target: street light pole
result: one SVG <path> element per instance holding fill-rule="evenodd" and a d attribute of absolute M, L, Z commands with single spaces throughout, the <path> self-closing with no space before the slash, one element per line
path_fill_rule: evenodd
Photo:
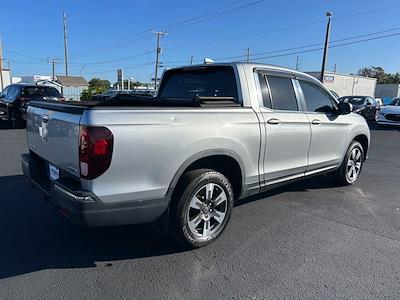
<path fill-rule="evenodd" d="M 64 54 L 65 72 L 65 76 L 68 76 L 68 48 L 67 44 L 68 40 L 67 29 L 67 16 L 65 10 L 63 13 L 63 24 L 64 42 Z"/>
<path fill-rule="evenodd" d="M 322 83 L 324 82 L 325 72 L 326 65 L 328 53 L 329 43 L 330 36 L 331 18 L 332 14 L 331 12 L 327 12 L 326 15 L 328 18 L 327 26 L 326 31 L 325 43 L 323 57 L 321 72 L 321 79 L 320 79 Z"/>

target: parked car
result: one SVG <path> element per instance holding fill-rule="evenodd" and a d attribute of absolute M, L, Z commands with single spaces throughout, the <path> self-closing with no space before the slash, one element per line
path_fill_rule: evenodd
<path fill-rule="evenodd" d="M 6 87 L 0 94 L 0 120 L 8 121 L 13 128 L 20 128 L 25 126 L 26 120 L 26 110 L 28 102 L 34 100 L 62 100 L 64 99 L 56 88 L 48 86 L 17 84 L 13 84 Z"/>
<path fill-rule="evenodd" d="M 339 98 L 339 102 L 351 103 L 353 107 L 353 111 L 363 116 L 366 120 L 373 121 L 375 120 L 377 115 L 379 112 L 380 106 L 378 102 L 372 97 L 368 96 L 346 96 Z"/>
<path fill-rule="evenodd" d="M 337 102 L 332 94 L 318 81 L 307 74 L 268 65 L 247 63 L 210 64 L 170 69 L 164 72 L 157 96 L 153 98 L 123 95 L 124 102 L 120 99 L 74 104 L 31 102 L 28 109 L 27 134 L 29 153 L 22 156 L 22 168 L 24 173 L 62 213 L 76 223 L 88 226 L 106 226 L 155 222 L 178 240 L 191 247 L 201 247 L 211 242 L 221 235 L 230 218 L 235 201 L 289 182 L 318 174 L 329 173 L 336 182 L 343 185 L 353 184 L 357 181 L 368 153 L 370 133 L 367 123 L 360 115 L 351 113 L 351 104 Z"/>
<path fill-rule="evenodd" d="M 400 125 L 400 98 L 394 98 L 391 103 L 381 108 L 380 112 L 377 116 L 376 121 L 379 125 Z"/>

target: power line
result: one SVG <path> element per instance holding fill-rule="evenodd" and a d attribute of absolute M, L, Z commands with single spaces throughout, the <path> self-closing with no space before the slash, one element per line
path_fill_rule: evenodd
<path fill-rule="evenodd" d="M 302 46 L 283 49 L 266 51 L 264 52 L 254 53 L 251 55 L 253 61 L 267 58 L 271 58 L 287 56 L 305 53 L 318 51 L 323 49 L 323 47 L 314 48 L 300 51 L 261 57 L 256 57 L 258 56 L 266 54 L 284 52 L 301 49 L 313 47 L 320 46 L 324 45 L 324 43 L 316 43 L 314 44 L 304 45 Z M 400 27 L 394 28 L 380 31 L 371 33 L 354 36 L 335 40 L 330 42 L 332 44 L 340 42 L 357 39 L 364 37 L 371 36 L 379 34 L 393 31 L 400 30 Z M 393 34 L 381 36 L 372 38 L 364 39 L 357 41 L 353 41 L 348 43 L 344 43 L 336 45 L 332 45 L 328 48 L 333 48 L 351 44 L 355 43 L 354 44 L 367 41 L 376 39 L 380 39 L 388 37 L 400 35 L 400 33 Z M 225 60 L 230 60 L 238 58 L 243 58 L 245 61 L 245 55 L 225 57 L 214 58 L 218 61 Z M 185 61 L 173 61 L 169 63 L 185 63 Z"/>
<path fill-rule="evenodd" d="M 252 53 L 252 57 L 254 57 L 267 54 L 283 52 L 302 49 L 307 48 L 319 46 L 323 45 L 325 43 L 313 43 L 315 44 L 310 44 L 296 47 L 286 48 L 274 50 L 264 51 L 265 52 Z M 344 41 L 351 40 L 364 37 L 376 35 L 393 31 L 400 30 L 400 26 L 395 28 L 389 29 L 370 33 L 339 39 L 338 39 L 331 41 L 331 43 L 335 43 Z M 214 58 L 218 60 L 235 59 L 239 59 L 244 57 L 244 55 L 237 55 L 239 56 L 234 56 L 219 58 Z"/>
<path fill-rule="evenodd" d="M 202 22 L 218 17 L 222 16 L 247 7 L 253 6 L 260 3 L 266 0 L 257 0 L 252 2 L 237 6 L 231 7 L 232 8 L 222 9 L 238 3 L 245 0 L 237 0 L 223 6 L 213 10 L 207 12 L 195 17 L 171 24 L 168 26 L 158 26 L 157 28 L 163 27 L 168 29 L 168 31 L 174 31 L 197 23 Z M 84 52 L 91 51 L 91 53 L 86 55 L 80 55 L 80 57 L 92 55 L 102 53 L 132 45 L 133 44 L 147 40 L 152 37 L 148 33 L 144 34 L 143 33 L 139 33 L 133 36 L 138 38 L 131 40 L 124 38 L 118 41 L 109 43 L 99 47 L 95 47 L 87 50 L 81 51 L 79 52 Z M 78 51 L 73 54 L 79 53 Z"/>
<path fill-rule="evenodd" d="M 152 65 L 155 63 L 153 62 L 149 62 L 147 63 L 136 65 L 125 67 L 124 66 L 124 70 L 126 70 L 138 68 L 145 66 Z M 115 69 L 111 69 L 113 70 L 109 70 L 97 72 L 87 73 L 83 73 L 83 75 L 96 75 L 101 74 L 112 73 L 116 71 Z"/>
<path fill-rule="evenodd" d="M 83 65 L 81 64 L 91 65 L 110 64 L 117 62 L 124 61 L 135 58 L 139 57 L 156 52 L 153 50 L 149 50 L 135 55 L 118 59 L 110 60 L 106 61 L 88 62 L 74 62 L 69 64 L 76 64 Z"/>
<path fill-rule="evenodd" d="M 397 33 L 393 34 L 381 36 L 355 41 L 339 44 L 330 46 L 329 48 L 334 48 L 355 44 L 361 43 L 374 40 L 386 38 L 400 35 L 400 33 Z M 256 61 L 270 58 L 274 58 L 288 56 L 305 53 L 318 51 L 323 50 L 323 46 L 319 48 L 310 49 L 296 52 L 295 52 L 270 56 L 260 57 L 256 59 L 252 59 Z"/>
<path fill-rule="evenodd" d="M 167 49 L 174 49 L 189 48 L 196 47 L 200 45 L 207 45 L 217 43 L 221 43 L 235 40 L 248 38 L 280 32 L 284 31 L 288 31 L 302 28 L 314 25 L 325 23 L 325 20 L 320 20 L 318 21 L 310 22 L 292 26 L 277 28 L 265 31 L 253 33 L 251 34 L 241 35 L 225 39 L 219 39 L 215 41 L 206 41 L 198 43 L 193 43 L 185 45 L 172 47 L 167 47 Z M 354 17 L 376 13 L 393 9 L 400 8 L 400 4 L 395 6 L 387 7 L 378 9 L 370 10 L 348 15 L 345 16 L 332 18 L 332 21 L 338 21 Z"/>

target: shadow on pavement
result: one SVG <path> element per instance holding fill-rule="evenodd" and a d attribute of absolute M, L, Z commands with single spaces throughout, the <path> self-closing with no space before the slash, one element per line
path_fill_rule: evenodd
<path fill-rule="evenodd" d="M 290 184 L 284 185 L 281 187 L 275 188 L 265 192 L 239 200 L 235 206 L 239 206 L 255 201 L 263 199 L 277 195 L 286 192 L 298 192 L 310 190 L 315 189 L 327 189 L 336 187 L 335 183 L 331 180 L 329 176 L 324 175 L 317 176 L 305 179 L 301 179 Z"/>
<path fill-rule="evenodd" d="M 106 228 L 87 228 L 77 227 L 64 217 L 49 203 L 43 200 L 39 192 L 31 188 L 22 175 L 0 177 L 0 189 L 2 197 L 0 203 L 0 236 L 1 240 L 0 253 L 0 279 L 47 269 L 96 267 L 98 265 L 106 265 L 108 261 L 139 258 L 165 255 L 184 251 L 186 250 L 170 238 L 166 238 L 152 230 L 149 225 L 142 225 Z M 326 175 L 305 180 L 252 197 L 241 200 L 237 205 L 241 205 L 283 192 L 332 187 L 332 182 Z"/>
<path fill-rule="evenodd" d="M 109 261 L 164 255 L 185 251 L 182 247 L 171 239 L 167 239 L 153 230 L 147 225 L 106 228 L 82 228 L 74 225 L 55 210 L 53 206 L 42 199 L 39 193 L 30 187 L 23 176 L 12 176 L 0 177 L 0 189 L 1 193 L 0 208 L 0 279 L 45 269 L 95 267 L 97 262 L 104 264 Z"/>

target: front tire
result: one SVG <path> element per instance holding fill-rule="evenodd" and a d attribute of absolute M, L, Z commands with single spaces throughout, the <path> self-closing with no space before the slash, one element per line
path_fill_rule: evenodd
<path fill-rule="evenodd" d="M 347 151 L 344 159 L 340 168 L 333 174 L 333 178 L 336 183 L 343 186 L 350 185 L 354 184 L 358 179 L 362 169 L 365 158 L 365 152 L 363 147 L 358 141 L 353 141 L 349 147 Z"/>
<path fill-rule="evenodd" d="M 220 173 L 210 169 L 201 169 L 188 172 L 183 177 L 178 187 L 171 206 L 171 223 L 173 236 L 180 242 L 191 248 L 197 248 L 202 247 L 212 242 L 220 236 L 226 227 L 229 221 L 233 207 L 234 201 L 233 189 L 228 179 Z"/>

